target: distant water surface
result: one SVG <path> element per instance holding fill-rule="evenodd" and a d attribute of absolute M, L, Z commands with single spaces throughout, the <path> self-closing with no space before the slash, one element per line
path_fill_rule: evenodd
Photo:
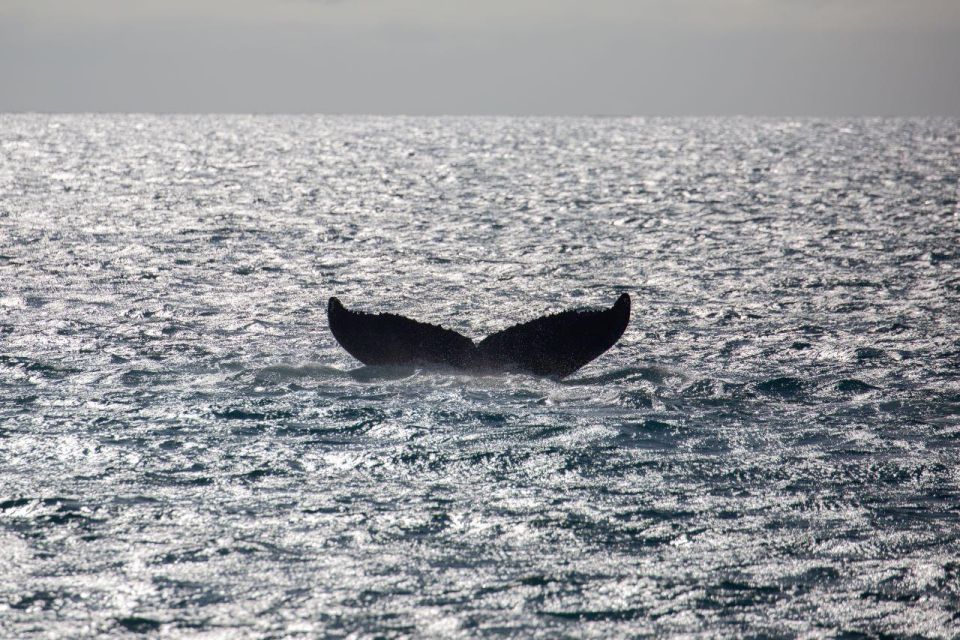
<path fill-rule="evenodd" d="M 639 635 L 856 637 L 860 634 L 949 638 L 960 628 L 960 122 L 953 120 L 567 119 L 5 115 L 0 124 L 0 637 L 70 637 L 156 632 L 173 637 L 616 637 Z M 441 371 L 363 368 L 336 345 L 326 326 L 325 299 L 336 294 L 351 308 L 402 313 L 477 337 L 547 312 L 580 306 L 609 306 L 622 290 L 634 296 L 634 319 L 618 346 L 562 383 L 520 376 L 469 377 Z"/>

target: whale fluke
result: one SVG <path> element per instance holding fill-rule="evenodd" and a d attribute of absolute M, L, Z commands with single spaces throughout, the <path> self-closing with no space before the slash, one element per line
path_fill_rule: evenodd
<path fill-rule="evenodd" d="M 624 292 L 618 299 L 612 308 L 605 310 L 572 310 L 546 316 L 502 330 L 483 339 L 477 346 L 479 358 L 482 363 L 490 363 L 493 369 L 525 371 L 537 375 L 563 378 L 571 374 L 605 352 L 617 342 L 627 327 L 630 316 L 630 296 Z"/>
<path fill-rule="evenodd" d="M 406 365 L 439 364 L 468 369 L 473 360 L 476 347 L 472 340 L 452 330 L 436 325 L 416 321 L 399 315 L 383 313 L 377 315 L 345 309 L 337 297 L 331 297 L 328 303 L 328 320 L 331 331 L 339 344 L 356 359 L 367 365 Z"/>
<path fill-rule="evenodd" d="M 338 342 L 347 352 L 366 365 L 422 365 L 437 364 L 477 373 L 498 372 L 520 372 L 543 376 L 563 378 L 590 362 L 614 345 L 626 329 L 630 315 L 630 296 L 624 292 L 610 309 L 602 310 L 572 310 L 542 317 L 513 326 L 489 336 L 477 344 L 453 330 L 389 313 L 372 314 L 346 309 L 336 296 L 329 299 L 328 318 L 331 331 Z"/>

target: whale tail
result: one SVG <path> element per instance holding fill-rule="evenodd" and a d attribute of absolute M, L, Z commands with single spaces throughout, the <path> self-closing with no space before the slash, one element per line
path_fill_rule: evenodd
<path fill-rule="evenodd" d="M 336 297 L 329 298 L 328 307 L 328 322 L 335 339 L 347 352 L 366 365 L 445 365 L 473 372 L 520 372 L 549 377 L 564 378 L 599 356 L 617 342 L 627 327 L 630 316 L 630 296 L 624 292 L 610 309 L 602 310 L 574 310 L 541 317 L 492 334 L 477 344 L 453 330 L 389 313 L 372 314 L 346 309 Z"/>

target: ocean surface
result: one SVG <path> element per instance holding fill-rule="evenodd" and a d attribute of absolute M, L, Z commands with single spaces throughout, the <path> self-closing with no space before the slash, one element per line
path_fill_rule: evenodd
<path fill-rule="evenodd" d="M 960 120 L 615 119 L 46 115 L 0 115 L 0 638 L 120 637 L 139 632 L 176 638 L 457 637 L 610 638 L 676 634 L 697 637 L 959 637 L 960 621 Z M 578 307 L 608 307 L 624 290 L 633 296 L 633 319 L 619 344 L 563 382 L 518 375 L 472 377 L 441 370 L 364 368 L 335 343 L 326 325 L 325 301 L 335 294 L 350 308 L 399 313 L 455 329 L 475 339 L 540 314 Z"/>

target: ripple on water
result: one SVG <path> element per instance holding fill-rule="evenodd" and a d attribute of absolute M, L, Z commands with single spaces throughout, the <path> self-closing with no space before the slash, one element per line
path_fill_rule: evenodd
<path fill-rule="evenodd" d="M 956 619 L 960 490 L 956 251 L 954 120 L 568 119 L 61 115 L 0 115 L 5 163 L 0 163 L 0 548 L 0 637 L 157 635 L 423 637 L 828 636 L 952 637 Z M 636 300 L 632 324 L 616 347 L 560 383 L 521 375 L 475 377 L 435 368 L 361 366 L 338 347 L 326 328 L 326 298 L 443 324 L 475 339 L 536 316 L 578 306 L 608 306 L 621 290 Z"/>

